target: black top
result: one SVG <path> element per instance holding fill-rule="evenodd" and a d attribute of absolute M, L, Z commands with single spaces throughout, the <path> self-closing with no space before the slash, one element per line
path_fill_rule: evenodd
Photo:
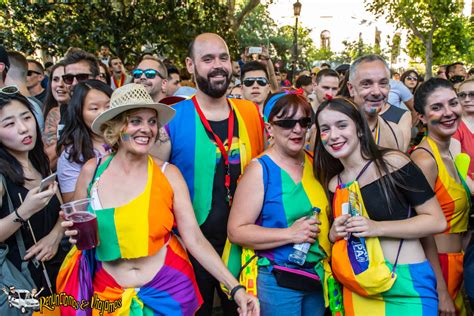
<path fill-rule="evenodd" d="M 222 253 L 227 236 L 227 225 L 230 209 L 227 200 L 227 192 L 225 186 L 225 165 L 224 160 L 217 146 L 217 159 L 216 170 L 214 178 L 211 209 L 205 222 L 201 225 L 201 229 L 204 235 L 220 254 Z M 231 182 L 230 187 L 232 197 L 235 192 L 237 181 L 241 173 L 240 160 L 240 154 L 238 144 L 238 122 L 234 114 L 234 136 L 229 157 Z M 228 125 L 228 119 L 221 121 L 208 121 L 213 131 L 222 141 L 225 147 L 227 147 Z M 214 138 L 212 134 L 207 131 L 209 137 L 214 143 Z"/>
<path fill-rule="evenodd" d="M 29 219 L 37 241 L 41 240 L 45 236 L 53 229 L 59 217 L 60 203 L 57 197 L 53 196 L 47 206 L 42 210 L 35 214 Z M 53 285 L 53 291 L 58 272 L 61 264 L 67 253 L 60 245 L 57 254 L 50 260 L 45 262 L 49 277 Z M 29 190 L 21 186 L 15 184 L 6 177 L 5 178 L 7 187 L 14 209 L 18 208 L 21 204 L 19 197 L 19 193 L 24 201 Z M 16 240 L 15 233 L 4 242 L 9 246 L 9 251 L 7 257 L 12 263 L 16 267 L 21 271 L 21 260 Z M 45 290 L 41 294 L 48 295 L 49 293 L 48 286 L 44 278 L 41 264 L 37 269 L 30 259 L 28 266 L 32 277 L 38 289 L 44 286 Z M 30 232 L 26 224 L 20 228 L 25 246 L 25 251 L 34 245 L 34 241 Z M 0 218 L 4 218 L 10 214 L 8 207 L 7 195 L 2 196 L 2 206 L 0 210 Z"/>
<path fill-rule="evenodd" d="M 401 168 L 391 173 L 396 182 L 395 186 L 398 194 L 398 198 L 392 198 L 390 202 L 390 210 L 388 201 L 382 190 L 382 182 L 380 178 L 360 188 L 362 197 L 368 214 L 371 219 L 376 221 L 399 220 L 407 219 L 408 215 L 409 206 L 415 207 L 424 203 L 435 195 L 422 172 L 412 161 Z M 416 211 L 412 208 L 411 217 L 416 216 Z M 332 201 L 334 197 L 334 193 L 330 191 L 330 200 Z"/>
<path fill-rule="evenodd" d="M 387 110 L 381 114 L 381 117 L 388 121 L 398 124 L 401 118 L 407 111 L 392 105 L 390 105 L 388 109 L 389 110 Z"/>

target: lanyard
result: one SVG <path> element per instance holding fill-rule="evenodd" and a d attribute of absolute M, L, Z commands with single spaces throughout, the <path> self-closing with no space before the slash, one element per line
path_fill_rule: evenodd
<path fill-rule="evenodd" d="M 231 148 L 233 136 L 234 128 L 234 113 L 232 107 L 229 105 L 230 110 L 228 120 L 228 135 L 227 140 L 228 144 L 226 149 L 222 141 L 218 135 L 214 133 L 207 119 L 203 113 L 197 101 L 195 95 L 192 99 L 193 103 L 202 123 L 208 132 L 212 134 L 215 141 L 221 153 L 224 160 L 225 170 L 225 185 L 227 193 L 227 201 L 230 207 L 232 202 L 232 198 L 230 190 L 230 183 L 231 179 L 230 176 L 229 157 L 229 153 Z"/>
<path fill-rule="evenodd" d="M 114 75 L 113 77 L 112 75 L 112 78 L 117 89 L 118 88 L 122 86 L 123 86 L 125 79 L 125 75 L 123 73 L 121 74 L 120 83 L 117 82 Z"/>
<path fill-rule="evenodd" d="M 374 132 L 375 132 L 374 139 L 376 144 L 379 145 L 380 141 L 380 127 L 379 118 L 377 118 L 377 122 L 373 130 L 371 131 Z"/>

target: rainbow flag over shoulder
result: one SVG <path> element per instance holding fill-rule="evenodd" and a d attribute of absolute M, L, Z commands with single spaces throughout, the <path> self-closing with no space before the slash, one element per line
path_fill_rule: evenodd
<path fill-rule="evenodd" d="M 217 146 L 210 140 L 197 112 L 192 99 L 188 99 L 173 105 L 176 114 L 172 121 L 165 127 L 171 140 L 172 148 L 170 162 L 179 168 L 187 184 L 190 194 L 198 224 L 202 225 L 208 217 L 212 203 L 212 192 L 217 156 Z M 249 162 L 264 150 L 263 133 L 263 121 L 259 114 L 257 105 L 250 101 L 235 99 L 227 99 L 235 113 L 238 126 L 238 142 L 240 154 L 240 161 L 242 173 Z"/>

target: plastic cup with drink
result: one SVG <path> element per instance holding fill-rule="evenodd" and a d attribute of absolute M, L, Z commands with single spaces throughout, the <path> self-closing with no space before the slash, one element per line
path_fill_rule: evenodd
<path fill-rule="evenodd" d="M 69 202 L 61 205 L 61 208 L 64 214 L 66 220 L 73 222 L 72 230 L 77 230 L 78 234 L 74 237 L 77 241 L 76 246 L 78 250 L 88 250 L 96 247 L 99 243 L 98 228 L 98 224 L 95 212 L 92 208 L 89 208 L 90 200 L 89 198 Z"/>

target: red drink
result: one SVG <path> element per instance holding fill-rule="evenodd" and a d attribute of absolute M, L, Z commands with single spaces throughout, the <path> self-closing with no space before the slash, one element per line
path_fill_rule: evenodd
<path fill-rule="evenodd" d="M 95 214 L 87 212 L 74 212 L 67 217 L 67 220 L 73 221 L 72 229 L 78 231 L 78 233 L 75 237 L 77 241 L 76 245 L 79 250 L 86 250 L 94 248 L 97 246 L 99 241 L 98 236 L 98 223 Z"/>

